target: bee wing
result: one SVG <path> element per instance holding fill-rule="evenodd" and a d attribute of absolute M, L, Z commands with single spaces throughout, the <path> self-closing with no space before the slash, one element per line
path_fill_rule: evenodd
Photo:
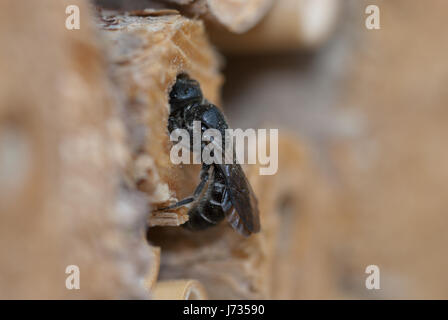
<path fill-rule="evenodd" d="M 235 208 L 233 206 L 226 212 L 226 216 L 228 221 L 232 227 L 234 229 L 244 236 L 246 237 L 250 236 L 251 232 L 247 229 L 242 221 Z"/>
<path fill-rule="evenodd" d="M 227 219 L 232 226 L 234 228 L 241 233 L 246 236 L 252 233 L 260 232 L 260 226 L 258 204 L 252 189 L 240 165 L 238 164 L 225 164 L 220 166 L 226 182 L 226 186 L 232 203 L 232 207 L 227 213 Z"/>

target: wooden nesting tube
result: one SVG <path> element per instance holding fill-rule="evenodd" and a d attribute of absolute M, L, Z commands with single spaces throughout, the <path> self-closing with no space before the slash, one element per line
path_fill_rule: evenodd
<path fill-rule="evenodd" d="M 289 52 L 301 49 L 315 48 L 324 42 L 329 36 L 335 28 L 339 10 L 341 5 L 340 0 L 277 0 L 272 8 L 261 22 L 247 32 L 242 34 L 236 34 L 229 32 L 223 28 L 210 26 L 211 41 L 218 46 L 222 51 L 232 54 L 257 54 Z"/>
<path fill-rule="evenodd" d="M 243 33 L 247 31 L 257 24 L 264 16 L 272 6 L 273 0 L 164 0 L 165 2 L 178 4 L 190 14 L 198 15 L 202 15 L 208 18 L 208 20 L 213 21 L 218 23 L 229 31 L 235 33 Z"/>
<path fill-rule="evenodd" d="M 151 264 L 149 269 L 144 279 L 144 284 L 146 289 L 151 292 L 153 291 L 157 282 L 158 277 L 160 268 L 160 260 L 161 252 L 160 247 L 156 247 L 149 245 L 149 252 L 151 259 Z"/>
<path fill-rule="evenodd" d="M 121 112 L 129 134 L 132 158 L 128 165 L 127 176 L 129 185 L 143 193 L 149 206 L 148 216 L 149 235 L 155 226 L 179 226 L 188 220 L 187 209 L 182 208 L 168 212 L 155 212 L 155 208 L 170 204 L 191 195 L 199 180 L 200 165 L 174 165 L 170 160 L 171 143 L 167 127 L 170 108 L 168 101 L 169 92 L 178 74 L 185 72 L 200 82 L 205 98 L 219 105 L 219 90 L 222 80 L 219 70 L 219 57 L 213 50 L 207 40 L 202 22 L 182 17 L 176 12 L 146 10 L 144 11 L 119 14 L 114 12 L 102 11 L 98 23 L 106 43 L 109 56 L 112 76 L 120 89 L 122 104 Z M 161 282 L 157 281 L 160 264 L 160 249 L 151 247 L 152 263 L 145 278 L 145 285 L 154 299 L 206 299 L 205 291 L 197 281 L 187 280 Z"/>
<path fill-rule="evenodd" d="M 122 113 L 129 132 L 133 161 L 129 164 L 128 176 L 133 186 L 146 194 L 147 200 L 153 209 L 184 198 L 192 193 L 199 178 L 199 165 L 178 166 L 169 161 L 171 144 L 167 127 L 169 111 L 168 95 L 178 73 L 186 72 L 200 82 L 205 96 L 212 102 L 219 104 L 219 88 L 222 82 L 219 70 L 219 58 L 208 43 L 202 22 L 183 17 L 178 14 L 161 15 L 157 12 L 145 13 L 119 14 L 112 12 L 102 12 L 99 23 L 107 43 L 110 56 L 112 73 L 121 90 L 124 107 Z M 152 212 L 148 221 L 149 226 L 177 226 L 184 223 L 188 218 L 185 208 L 181 208 L 172 212 Z"/>
<path fill-rule="evenodd" d="M 166 281 L 159 281 L 155 286 L 153 290 L 153 298 L 157 300 L 203 300 L 207 299 L 207 294 L 205 289 L 199 281 L 193 280 L 170 280 Z"/>

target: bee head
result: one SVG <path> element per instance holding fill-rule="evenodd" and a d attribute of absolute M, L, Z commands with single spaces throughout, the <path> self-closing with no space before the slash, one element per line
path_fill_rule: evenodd
<path fill-rule="evenodd" d="M 203 95 L 199 84 L 196 80 L 190 79 L 187 74 L 181 73 L 183 74 L 178 75 L 176 81 L 171 90 L 169 95 L 170 97 L 170 101 L 171 111 L 176 111 L 177 109 L 184 108 L 189 105 L 193 103 L 201 103 L 203 99 Z"/>

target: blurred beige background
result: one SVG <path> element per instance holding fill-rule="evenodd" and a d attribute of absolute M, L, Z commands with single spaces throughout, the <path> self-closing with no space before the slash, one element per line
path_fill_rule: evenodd
<path fill-rule="evenodd" d="M 321 243 L 309 246 L 297 261 L 297 273 L 307 272 L 306 251 L 318 250 L 325 253 L 325 273 L 314 272 L 310 278 L 299 280 L 294 295 L 304 298 L 448 298 L 447 255 L 448 200 L 448 146 L 448 89 L 448 42 L 446 37 L 448 2 L 441 0 L 422 1 L 416 0 L 395 0 L 390 1 L 343 1 L 344 6 L 339 27 L 326 45 L 315 52 L 281 55 L 228 57 L 224 101 L 232 126 L 253 127 L 268 126 L 292 131 L 307 142 L 312 151 L 312 157 L 326 177 L 333 192 L 333 200 L 328 206 L 325 215 L 314 221 L 309 232 Z M 377 4 L 381 11 L 381 30 L 367 30 L 363 24 L 367 15 L 363 12 L 368 4 Z M 364 283 L 367 276 L 364 269 L 371 264 L 379 265 L 381 273 L 381 290 L 366 290 Z M 303 215 L 314 215 L 310 209 Z"/>

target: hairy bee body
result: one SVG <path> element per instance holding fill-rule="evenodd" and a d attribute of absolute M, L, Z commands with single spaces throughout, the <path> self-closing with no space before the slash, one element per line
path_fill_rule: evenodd
<path fill-rule="evenodd" d="M 201 172 L 201 180 L 192 197 L 186 198 L 171 206 L 160 210 L 165 210 L 187 205 L 191 205 L 188 213 L 189 221 L 183 225 L 190 230 L 201 230 L 216 225 L 225 219 L 240 233 L 247 236 L 260 230 L 259 215 L 257 201 L 240 165 L 236 163 L 230 164 L 203 164 Z M 218 129 L 223 137 L 228 126 L 224 116 L 218 108 L 204 99 L 198 82 L 189 78 L 187 74 L 182 74 L 177 77 L 176 81 L 170 93 L 170 114 L 168 120 L 168 129 L 170 133 L 177 129 L 186 129 L 193 138 L 193 121 L 201 121 L 201 132 L 209 129 Z M 205 142 L 200 147 L 205 148 Z"/>

